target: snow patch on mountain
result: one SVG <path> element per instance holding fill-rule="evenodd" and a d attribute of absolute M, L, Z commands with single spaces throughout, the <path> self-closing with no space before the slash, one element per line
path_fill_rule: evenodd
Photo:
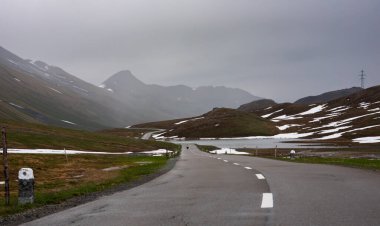
<path fill-rule="evenodd" d="M 297 114 L 298 115 L 307 115 L 314 114 L 320 112 L 325 108 L 327 107 L 327 104 L 322 104 L 324 105 L 320 105 L 310 109 L 307 111 Z"/>
<path fill-rule="evenodd" d="M 353 142 L 362 143 L 380 143 L 380 136 L 375 136 L 371 137 L 364 137 L 356 138 L 352 140 Z"/>
<path fill-rule="evenodd" d="M 280 130 L 285 130 L 291 127 L 295 127 L 302 126 L 301 124 L 287 124 L 289 125 L 275 126 Z"/>
<path fill-rule="evenodd" d="M 63 122 L 73 125 L 77 125 L 78 124 L 65 120 L 60 120 Z"/>
<path fill-rule="evenodd" d="M 274 112 L 261 116 L 263 118 L 267 118 L 276 113 L 283 111 L 283 109 L 279 109 L 281 110 L 278 110 Z"/>

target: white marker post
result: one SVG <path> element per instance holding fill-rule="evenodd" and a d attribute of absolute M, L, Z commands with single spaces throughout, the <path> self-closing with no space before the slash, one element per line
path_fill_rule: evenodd
<path fill-rule="evenodd" d="M 34 201 L 34 177 L 33 170 L 30 168 L 21 168 L 19 171 L 18 175 L 19 189 L 18 203 L 21 204 L 33 203 Z"/>
<path fill-rule="evenodd" d="M 295 154 L 296 154 L 295 150 L 291 150 L 290 152 L 290 156 L 291 160 L 294 160 L 295 158 Z"/>
<path fill-rule="evenodd" d="M 277 158 L 277 146 L 276 144 L 275 151 L 275 158 Z"/>
<path fill-rule="evenodd" d="M 64 148 L 65 155 L 66 159 L 66 163 L 68 163 L 68 158 L 66 150 L 66 148 Z"/>

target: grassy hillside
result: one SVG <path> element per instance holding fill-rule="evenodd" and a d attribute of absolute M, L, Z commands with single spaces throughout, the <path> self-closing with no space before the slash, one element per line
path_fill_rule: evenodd
<path fill-rule="evenodd" d="M 190 138 L 194 138 L 215 137 L 215 138 L 228 137 L 255 136 L 267 136 L 276 134 L 278 131 L 272 122 L 257 116 L 254 114 L 226 108 L 217 108 L 197 118 L 192 118 L 149 123 L 137 125 L 134 127 L 141 128 L 157 128 L 166 129 L 167 131 L 163 136 L 169 137 L 174 136 Z"/>
<path fill-rule="evenodd" d="M 271 107 L 277 104 L 276 102 L 270 99 L 262 99 L 260 100 L 254 101 L 240 106 L 238 109 L 239 110 L 247 112 L 253 112 L 260 109 L 263 109 Z"/>
<path fill-rule="evenodd" d="M 8 144 L 9 148 L 18 148 L 63 149 L 99 151 L 114 152 L 135 152 L 159 149 L 164 148 L 173 150 L 177 148 L 177 146 L 173 144 L 153 141 L 147 141 L 115 135 L 113 133 L 101 132 L 93 132 L 54 127 L 38 124 L 17 122 L 9 120 L 0 120 L 0 126 L 4 126 L 7 128 L 8 136 Z"/>

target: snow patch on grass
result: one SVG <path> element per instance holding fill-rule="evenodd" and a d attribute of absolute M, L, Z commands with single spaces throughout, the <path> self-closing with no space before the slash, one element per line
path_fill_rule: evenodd
<path fill-rule="evenodd" d="M 366 102 L 362 102 L 359 104 L 359 108 L 366 109 L 372 104 Z"/>
<path fill-rule="evenodd" d="M 272 119 L 272 121 L 277 122 L 281 120 L 290 120 L 301 119 L 304 117 L 296 117 L 293 115 L 288 115 L 290 116 L 286 115 L 283 115 L 276 117 Z"/>
<path fill-rule="evenodd" d="M 283 109 L 281 109 L 276 111 L 275 111 L 271 113 L 261 116 L 263 118 L 267 118 L 276 113 L 283 111 Z"/>
<path fill-rule="evenodd" d="M 339 127 L 332 129 L 320 131 L 319 134 L 324 134 L 338 132 L 338 131 L 352 127 L 353 126 L 341 126 L 343 127 Z"/>
<path fill-rule="evenodd" d="M 321 105 L 320 105 L 312 108 L 307 111 L 297 114 L 298 115 L 306 115 L 313 114 L 317 113 L 321 111 L 328 106 L 325 104 Z"/>
<path fill-rule="evenodd" d="M 295 127 L 302 126 L 301 124 L 288 124 L 290 125 L 276 126 L 279 130 L 285 130 L 291 127 Z"/>
<path fill-rule="evenodd" d="M 213 150 L 215 151 L 210 151 L 210 153 L 215 154 L 229 154 L 242 155 L 246 155 L 250 154 L 246 152 L 241 152 L 234 150 L 236 149 L 225 148 L 221 148 L 223 149 Z"/>
<path fill-rule="evenodd" d="M 366 137 L 356 138 L 352 140 L 353 142 L 362 143 L 379 143 L 380 141 L 380 136 L 375 136 L 373 137 Z"/>
<path fill-rule="evenodd" d="M 165 149 L 157 149 L 159 150 L 148 151 L 140 152 L 138 153 L 151 154 L 156 154 L 154 155 L 163 154 L 169 153 L 173 152 Z"/>
<path fill-rule="evenodd" d="M 60 94 L 64 94 L 63 93 L 53 88 L 49 87 L 48 86 L 49 89 Z"/>
<path fill-rule="evenodd" d="M 189 121 L 194 121 L 202 119 L 204 119 L 204 117 L 197 117 L 199 118 L 195 118 L 186 120 L 184 120 L 173 124 L 178 125 L 185 123 Z"/>
<path fill-rule="evenodd" d="M 78 124 L 65 120 L 60 120 L 63 122 L 73 125 L 77 125 Z"/>
<path fill-rule="evenodd" d="M 337 133 L 327 136 L 319 138 L 315 138 L 318 140 L 322 140 L 333 139 L 341 137 L 344 133 L 349 133 L 357 131 L 364 130 L 380 126 L 380 125 L 373 125 L 371 126 L 370 126 L 359 128 L 354 129 L 338 133 Z"/>
<path fill-rule="evenodd" d="M 8 149 L 8 153 L 21 154 L 67 154 L 71 155 L 76 154 L 129 154 L 133 152 L 116 153 L 108 152 L 100 152 L 88 151 L 68 150 L 64 150 L 44 149 Z M 1 151 L 0 151 L 1 153 L 3 152 Z"/>
<path fill-rule="evenodd" d="M 21 106 L 11 102 L 9 104 L 15 107 L 22 109 L 23 109 L 25 108 Z"/>

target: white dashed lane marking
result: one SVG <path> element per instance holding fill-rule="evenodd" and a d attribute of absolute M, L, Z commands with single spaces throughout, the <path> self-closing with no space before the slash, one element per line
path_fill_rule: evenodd
<path fill-rule="evenodd" d="M 262 200 L 261 208 L 273 208 L 273 194 L 271 193 L 263 193 Z M 257 178 L 257 179 L 262 180 L 266 179 L 265 178 L 263 174 L 255 174 Z M 230 161 L 226 160 L 223 160 L 225 159 L 214 157 L 215 156 L 210 156 L 208 157 L 214 158 L 220 160 L 222 160 L 227 163 L 228 162 Z M 252 168 L 250 167 L 243 167 L 248 170 L 252 170 Z M 233 163 L 233 165 L 239 166 L 241 164 L 237 163 Z"/>
<path fill-rule="evenodd" d="M 263 193 L 261 208 L 273 208 L 273 194 L 271 193 Z"/>
<path fill-rule="evenodd" d="M 266 178 L 261 174 L 256 174 L 256 177 L 261 180 Z"/>

